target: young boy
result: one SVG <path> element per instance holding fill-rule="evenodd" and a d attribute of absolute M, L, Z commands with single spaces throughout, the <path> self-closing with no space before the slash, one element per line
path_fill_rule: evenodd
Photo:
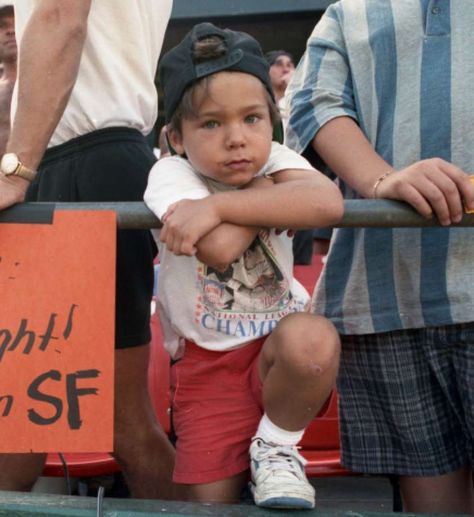
<path fill-rule="evenodd" d="M 474 189 L 466 173 L 474 172 L 474 134 L 470 129 L 474 115 L 474 72 L 473 43 L 474 3 L 463 1 L 342 0 L 331 5 L 310 37 L 307 50 L 288 89 L 290 104 L 288 144 L 300 153 L 311 145 L 342 180 L 346 197 L 388 198 L 406 201 L 426 217 L 437 216 L 444 228 L 345 228 L 335 230 L 326 266 L 315 293 L 315 311 L 330 318 L 343 336 L 339 381 L 342 454 L 343 465 L 360 473 L 399 475 L 405 512 L 473 514 L 474 418 L 474 302 L 472 282 L 474 275 L 474 241 L 472 228 L 450 227 L 462 219 L 463 207 L 474 207 Z"/>
<path fill-rule="evenodd" d="M 161 159 L 151 172 L 144 200 L 164 223 L 159 235 L 160 259 L 160 278 L 157 296 L 166 347 L 176 362 L 173 368 L 173 416 L 177 437 L 177 458 L 173 480 L 185 485 L 190 499 L 200 501 L 235 502 L 248 479 L 249 445 L 253 493 L 256 504 L 269 507 L 312 508 L 315 503 L 314 490 L 304 475 L 304 460 L 295 448 L 309 422 L 317 415 L 333 386 L 338 365 L 339 339 L 333 327 L 326 319 L 305 313 L 309 295 L 292 277 L 291 239 L 279 229 L 333 225 L 342 217 L 342 199 L 336 187 L 295 153 L 272 141 L 273 124 L 278 120 L 266 62 L 257 43 L 251 36 L 205 24 L 197 25 L 180 44 L 163 57 L 160 69 L 170 144 L 178 156 Z"/>

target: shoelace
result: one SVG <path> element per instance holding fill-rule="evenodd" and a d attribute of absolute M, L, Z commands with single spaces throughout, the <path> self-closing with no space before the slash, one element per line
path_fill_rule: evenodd
<path fill-rule="evenodd" d="M 260 440 L 261 445 L 256 456 L 257 461 L 267 461 L 269 464 L 272 470 L 280 470 L 289 471 L 297 477 L 301 477 L 301 470 L 298 466 L 304 466 L 307 462 L 298 452 L 295 447 L 285 446 L 271 446 Z"/>

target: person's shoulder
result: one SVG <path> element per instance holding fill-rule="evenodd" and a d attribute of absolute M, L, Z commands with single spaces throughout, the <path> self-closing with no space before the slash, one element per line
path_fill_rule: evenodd
<path fill-rule="evenodd" d="M 273 141 L 272 144 L 270 155 L 264 167 L 258 173 L 259 176 L 268 176 L 276 172 L 287 169 L 307 169 L 312 170 L 314 169 L 308 161 L 302 156 L 284 144 L 281 144 Z"/>
<path fill-rule="evenodd" d="M 188 160 L 177 155 L 173 156 L 169 156 L 159 159 L 153 166 L 150 172 L 149 183 L 170 184 L 197 183 L 201 183 L 197 172 Z"/>
<path fill-rule="evenodd" d="M 188 160 L 178 155 L 171 155 L 159 159 L 153 166 L 152 171 L 157 171 L 161 173 L 165 173 L 171 171 L 179 170 L 195 174 L 195 170 Z"/>
<path fill-rule="evenodd" d="M 274 141 L 272 144 L 269 160 L 275 160 L 287 158 L 301 158 L 301 155 L 291 148 L 285 144 L 281 144 Z"/>
<path fill-rule="evenodd" d="M 368 0 L 339 0 L 333 3 L 328 6 L 327 12 L 335 11 L 334 10 L 338 11 L 341 9 L 345 10 L 350 8 L 353 9 L 361 10 L 365 11 L 369 6 Z M 383 4 L 391 3 L 391 0 L 371 0 L 370 4 L 376 4 L 374 5 L 385 3 Z"/>
<path fill-rule="evenodd" d="M 346 17 L 353 15 L 351 14 L 364 13 L 369 8 L 367 0 L 340 0 L 329 5 L 324 14 L 324 18 L 332 18 L 341 21 Z M 372 3 L 378 4 L 376 3 L 382 2 L 386 3 L 392 0 L 376 0 Z"/>

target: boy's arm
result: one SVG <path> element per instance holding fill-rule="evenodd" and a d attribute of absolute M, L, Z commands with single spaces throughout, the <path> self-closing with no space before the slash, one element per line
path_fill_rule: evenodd
<path fill-rule="evenodd" d="M 219 193 L 200 200 L 184 200 L 178 203 L 173 212 L 166 221 L 159 237 L 174 254 L 195 255 L 197 251 L 197 244 L 201 238 L 224 222 L 238 225 L 277 228 L 308 228 L 333 225 L 341 219 L 343 212 L 342 196 L 336 185 L 319 172 L 306 170 L 283 170 L 272 175 L 274 183 L 267 188 L 258 188 Z"/>
<path fill-rule="evenodd" d="M 190 163 L 177 156 L 160 159 L 153 167 L 149 175 L 147 188 L 144 195 L 144 200 L 150 210 L 160 218 L 163 223 L 170 217 L 177 205 L 183 200 L 197 200 L 206 198 L 210 196 L 209 189 L 194 171 Z M 219 270 L 224 270 L 250 246 L 259 231 L 258 227 L 246 227 L 232 224 L 224 223 L 200 240 L 197 247 L 197 257 L 203 262 Z M 259 178 L 258 182 L 254 181 L 248 186 L 254 188 L 261 187 L 266 183 L 272 183 L 264 178 Z"/>
<path fill-rule="evenodd" d="M 463 212 L 463 204 L 470 208 L 474 208 L 474 188 L 465 172 L 450 163 L 438 158 L 419 161 L 396 173 L 391 166 L 377 154 L 355 121 L 348 117 L 339 117 L 331 120 L 322 126 L 314 138 L 312 144 L 314 148 L 331 169 L 349 185 L 366 198 L 374 197 L 401 200 L 410 204 L 422 215 L 428 218 L 435 214 L 443 225 L 460 222 Z"/>
<path fill-rule="evenodd" d="M 224 271 L 247 250 L 258 234 L 260 227 L 238 225 L 224 222 L 220 224 L 215 228 L 201 238 L 196 244 L 196 257 L 202 262 L 220 271 Z M 268 178 L 258 177 L 244 188 L 266 188 L 273 184 L 273 180 Z"/>

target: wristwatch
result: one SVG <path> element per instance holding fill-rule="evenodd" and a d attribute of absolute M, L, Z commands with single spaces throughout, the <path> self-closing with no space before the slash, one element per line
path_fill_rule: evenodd
<path fill-rule="evenodd" d="M 24 166 L 20 161 L 18 157 L 15 153 L 5 153 L 1 159 L 0 164 L 0 172 L 6 176 L 17 176 L 21 177 L 30 182 L 35 178 L 36 172 Z"/>

